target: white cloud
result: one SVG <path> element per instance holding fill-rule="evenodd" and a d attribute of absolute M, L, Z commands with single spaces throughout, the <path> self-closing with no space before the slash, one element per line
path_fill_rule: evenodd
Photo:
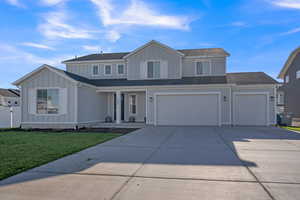
<path fill-rule="evenodd" d="M 280 7 L 291 8 L 296 9 L 300 9 L 300 0 L 271 0 L 271 2 L 272 4 Z"/>
<path fill-rule="evenodd" d="M 66 2 L 66 0 L 41 0 L 42 4 L 49 6 L 51 6 Z"/>
<path fill-rule="evenodd" d="M 244 22 L 240 21 L 235 21 L 237 22 L 233 22 L 229 25 L 233 26 L 238 27 L 244 27 L 248 25 Z"/>
<path fill-rule="evenodd" d="M 88 45 L 84 45 L 81 47 L 85 50 L 89 51 L 100 52 L 101 50 L 102 49 L 98 46 Z"/>
<path fill-rule="evenodd" d="M 23 44 L 21 45 L 32 47 L 38 48 L 42 49 L 55 50 L 54 48 L 43 44 L 34 43 L 30 42 L 25 42 L 20 44 Z"/>
<path fill-rule="evenodd" d="M 298 33 L 300 32 L 300 27 L 293 29 L 283 33 L 280 34 L 282 35 L 289 35 L 293 34 Z"/>
<path fill-rule="evenodd" d="M 111 30 L 107 32 L 106 35 L 106 39 L 107 39 L 112 42 L 115 42 L 121 38 L 121 36 L 119 32 L 114 30 Z"/>
<path fill-rule="evenodd" d="M 4 63 L 4 62 L 7 63 L 20 64 L 21 67 L 24 63 L 29 64 L 45 64 L 56 65 L 60 65 L 61 61 L 68 58 L 73 57 L 69 55 L 64 55 L 56 57 L 47 58 L 38 56 L 34 54 L 26 52 L 11 45 L 4 44 L 0 44 L 0 61 Z"/>
<path fill-rule="evenodd" d="M 5 1 L 11 5 L 19 7 L 23 7 L 25 6 L 18 1 L 20 0 L 7 0 Z"/>
<path fill-rule="evenodd" d="M 51 12 L 43 16 L 45 23 L 39 25 L 38 30 L 46 37 L 52 39 L 56 38 L 75 39 L 91 39 L 95 37 L 91 33 L 96 31 L 86 30 L 79 27 L 76 27 L 66 23 L 67 19 L 67 14 L 63 11 L 57 11 L 55 12 Z"/>
<path fill-rule="evenodd" d="M 98 9 L 98 13 L 104 26 L 115 25 L 133 25 L 154 26 L 164 28 L 178 29 L 183 30 L 189 30 L 189 21 L 187 17 L 181 16 L 164 15 L 159 13 L 153 9 L 152 9 L 145 3 L 141 1 L 135 0 L 131 0 L 129 6 L 125 10 L 121 11 L 115 9 L 111 0 L 89 0 L 96 5 Z M 115 13 L 119 13 L 117 17 L 113 17 L 117 14 Z"/>

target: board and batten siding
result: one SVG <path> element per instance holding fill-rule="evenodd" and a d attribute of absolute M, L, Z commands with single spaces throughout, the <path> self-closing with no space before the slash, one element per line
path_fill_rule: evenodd
<path fill-rule="evenodd" d="M 146 99 L 145 101 L 146 93 L 144 92 L 133 92 L 131 93 L 125 93 L 124 100 L 124 115 L 125 121 L 129 121 L 129 117 L 132 116 L 134 116 L 137 122 L 144 122 L 144 118 L 146 117 Z M 137 97 L 137 114 L 135 115 L 130 114 L 129 111 L 129 95 L 132 95 L 130 94 L 135 94 Z"/>
<path fill-rule="evenodd" d="M 141 76 L 141 70 L 142 66 L 146 61 L 151 60 L 157 60 L 162 61 L 167 63 L 167 76 L 163 78 L 174 79 L 181 78 L 181 65 L 182 61 L 181 56 L 177 53 L 171 50 L 164 47 L 162 47 L 156 44 L 152 44 L 148 46 L 132 55 L 127 58 L 128 72 L 128 77 L 127 75 L 128 80 L 134 80 L 145 79 L 145 77 Z"/>
<path fill-rule="evenodd" d="M 75 92 L 76 84 L 51 71 L 47 69 L 43 69 L 43 70 L 24 81 L 21 85 L 22 103 L 22 122 L 27 124 L 31 122 L 36 124 L 39 123 L 47 123 L 51 124 L 60 123 L 68 123 L 75 122 Z M 58 88 L 65 89 L 67 94 L 67 107 L 64 114 L 52 115 L 45 115 L 31 114 L 30 109 L 29 111 L 30 105 L 30 101 L 31 97 L 29 97 L 31 91 L 35 90 L 38 88 Z"/>
<path fill-rule="evenodd" d="M 107 98 L 108 93 L 98 93 L 97 94 L 96 89 L 85 86 L 82 86 L 78 87 L 78 123 L 93 123 L 102 122 L 104 121 L 106 116 L 107 116 L 107 112 L 108 106 L 107 107 L 108 96 Z"/>
<path fill-rule="evenodd" d="M 225 75 L 226 71 L 226 57 L 211 57 L 209 58 L 185 58 L 183 59 L 182 72 L 182 76 L 185 77 L 191 77 L 196 76 L 195 71 L 196 73 L 196 61 L 198 61 L 205 60 L 205 61 L 209 60 L 211 63 L 211 74 L 209 74 L 213 76 L 216 75 Z"/>
<path fill-rule="evenodd" d="M 230 112 L 231 108 L 230 95 L 230 88 L 228 87 L 222 87 L 204 86 L 201 86 L 197 87 L 193 87 L 187 88 L 187 87 L 179 89 L 167 88 L 169 89 L 150 89 L 149 87 L 147 95 L 148 96 L 147 103 L 147 123 L 149 124 L 153 124 L 154 122 L 154 105 L 155 99 L 153 99 L 152 103 L 150 100 L 149 102 L 149 97 L 154 97 L 156 92 L 157 93 L 195 93 L 216 92 L 220 92 L 221 94 L 221 123 L 222 125 L 226 125 L 231 123 L 231 116 Z M 224 101 L 224 96 L 226 96 L 226 101 Z M 184 115 L 184 113 L 179 113 L 180 115 Z"/>
<path fill-rule="evenodd" d="M 67 71 L 90 79 L 123 79 L 127 77 L 127 67 L 125 63 L 126 62 L 104 62 L 104 61 L 100 63 L 99 62 L 79 64 L 66 64 L 66 67 Z M 104 67 L 106 64 L 111 65 L 112 72 L 111 75 L 105 75 L 104 72 Z M 117 69 L 117 65 L 119 64 L 123 64 L 124 66 L 124 74 L 118 74 Z M 98 65 L 99 67 L 99 75 L 94 75 L 92 74 L 94 65 Z"/>

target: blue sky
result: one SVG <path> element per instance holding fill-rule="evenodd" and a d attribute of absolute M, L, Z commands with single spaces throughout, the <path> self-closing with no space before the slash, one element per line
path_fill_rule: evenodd
<path fill-rule="evenodd" d="M 231 55 L 228 59 L 227 72 L 264 71 L 275 78 L 291 51 L 300 45 L 300 0 L 175 0 L 62 0 L 0 0 L 0 87 L 13 87 L 10 83 L 45 63 L 61 68 L 65 68 L 60 61 L 77 56 L 100 52 L 112 52 L 131 51 L 150 40 L 155 39 L 176 49 L 191 48 L 198 48 L 221 47 L 228 51 Z"/>

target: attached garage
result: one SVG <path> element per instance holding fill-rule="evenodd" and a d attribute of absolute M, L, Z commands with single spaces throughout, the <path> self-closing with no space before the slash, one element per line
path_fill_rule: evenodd
<path fill-rule="evenodd" d="M 233 117 L 234 125 L 248 126 L 264 126 L 268 125 L 269 118 L 268 115 L 269 111 L 268 110 L 269 107 L 268 102 L 268 93 L 234 93 L 233 109 L 233 113 L 234 113 Z"/>
<path fill-rule="evenodd" d="M 210 93 L 160 93 L 155 95 L 155 114 L 154 120 L 156 125 L 179 125 L 202 126 L 217 126 L 221 125 L 221 114 L 220 93 L 216 92 L 212 92 Z"/>

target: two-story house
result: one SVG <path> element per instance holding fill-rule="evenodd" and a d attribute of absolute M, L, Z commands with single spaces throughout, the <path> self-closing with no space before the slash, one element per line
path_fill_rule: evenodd
<path fill-rule="evenodd" d="M 300 47 L 299 47 L 292 52 L 288 58 L 279 75 L 278 74 L 278 78 L 283 79 L 284 81 L 283 85 L 280 87 L 278 92 L 282 94 L 283 95 L 284 103 L 283 101 L 284 107 L 284 117 L 283 122 L 287 124 L 287 125 L 300 126 Z"/>
<path fill-rule="evenodd" d="M 100 125 L 109 119 L 117 126 L 130 121 L 147 125 L 182 125 L 211 126 L 234 125 L 255 125 L 264 126 L 276 124 L 276 87 L 277 83 L 274 79 L 262 72 L 236 73 L 226 73 L 226 61 L 229 53 L 220 48 L 198 49 L 187 49 L 177 50 L 155 41 L 151 41 L 131 52 L 94 54 L 63 61 L 66 66 L 66 71 L 61 70 L 47 65 L 42 66 L 13 83 L 20 87 L 22 96 L 22 128 L 69 128 Z"/>

